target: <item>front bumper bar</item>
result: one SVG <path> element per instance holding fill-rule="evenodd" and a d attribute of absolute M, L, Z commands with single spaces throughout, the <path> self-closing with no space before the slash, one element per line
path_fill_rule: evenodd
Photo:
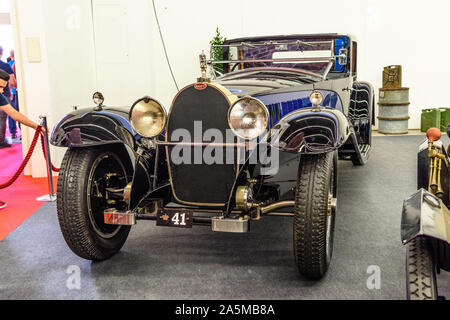
<path fill-rule="evenodd" d="M 241 233 L 248 232 L 250 228 L 250 220 L 259 220 L 261 215 L 278 216 L 292 216 L 295 214 L 288 212 L 276 212 L 277 209 L 288 207 L 292 207 L 295 205 L 294 201 L 282 201 L 263 206 L 261 206 L 250 212 L 245 213 L 240 211 L 233 211 L 229 218 L 223 215 L 213 216 L 197 216 L 193 214 L 196 212 L 205 212 L 213 214 L 220 214 L 220 211 L 205 211 L 201 209 L 175 208 L 156 207 L 152 213 L 138 213 L 131 211 L 119 211 L 115 208 L 111 208 L 104 210 L 104 223 L 115 225 L 133 225 L 137 223 L 137 220 L 151 220 L 158 221 L 158 213 L 160 217 L 166 213 L 177 211 L 182 212 L 183 210 L 191 212 L 192 222 L 193 225 L 210 225 L 213 231 Z"/>
<path fill-rule="evenodd" d="M 220 217 L 204 217 L 192 216 L 192 224 L 199 225 L 210 225 L 213 231 L 221 232 L 244 233 L 249 231 L 249 220 L 248 216 L 235 219 Z M 130 211 L 122 212 L 115 209 L 108 209 L 104 211 L 104 220 L 105 224 L 120 225 L 132 225 L 136 224 L 137 220 L 149 220 L 158 221 L 158 214 L 136 214 Z M 163 214 L 165 209 L 159 209 Z"/>

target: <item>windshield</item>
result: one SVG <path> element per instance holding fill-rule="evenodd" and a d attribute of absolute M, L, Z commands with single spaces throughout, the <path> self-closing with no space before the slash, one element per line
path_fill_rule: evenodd
<path fill-rule="evenodd" d="M 283 70 L 293 69 L 298 72 L 300 78 L 302 73 L 306 76 L 325 78 L 330 71 L 337 69 L 339 52 L 336 48 L 341 47 L 336 40 L 342 39 L 309 39 L 305 41 L 293 39 L 280 40 L 248 41 L 244 41 L 234 42 L 231 40 L 222 45 L 216 45 L 211 48 L 212 56 L 209 62 L 212 66 L 217 76 L 241 70 L 260 68 L 268 68 L 272 70 L 278 69 Z"/>

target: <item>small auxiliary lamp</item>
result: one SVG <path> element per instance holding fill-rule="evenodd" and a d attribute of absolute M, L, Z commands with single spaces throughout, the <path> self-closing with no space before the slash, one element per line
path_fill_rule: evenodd
<path fill-rule="evenodd" d="M 441 138 L 442 134 L 440 130 L 438 128 L 434 128 L 434 127 L 427 130 L 426 134 L 428 141 L 437 141 Z"/>

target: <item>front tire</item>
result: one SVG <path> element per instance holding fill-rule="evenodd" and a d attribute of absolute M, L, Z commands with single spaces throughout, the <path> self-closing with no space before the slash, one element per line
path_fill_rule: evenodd
<path fill-rule="evenodd" d="M 120 250 L 127 238 L 130 230 L 129 226 L 108 225 L 104 223 L 103 212 L 106 208 L 115 206 L 119 209 L 124 209 L 125 204 L 118 200 L 112 200 L 106 189 L 120 189 L 125 187 L 128 181 L 126 169 L 119 155 L 112 151 L 101 148 L 86 148 L 80 149 L 74 148 L 67 151 L 62 162 L 58 180 L 57 197 L 57 210 L 60 227 L 65 240 L 73 252 L 84 259 L 96 261 L 109 258 Z"/>
<path fill-rule="evenodd" d="M 296 263 L 301 274 L 308 278 L 315 279 L 319 279 L 323 277 L 327 270 L 330 263 L 333 249 L 334 229 L 336 210 L 336 191 L 337 181 L 336 176 L 337 161 L 336 152 L 331 152 L 326 154 L 308 155 L 302 155 L 299 167 L 295 197 L 294 230 L 294 252 Z"/>
<path fill-rule="evenodd" d="M 407 300 L 436 300 L 438 296 L 437 292 L 436 275 L 436 270 L 430 245 L 427 238 L 423 237 L 416 237 L 407 245 L 406 266 L 406 270 Z"/>

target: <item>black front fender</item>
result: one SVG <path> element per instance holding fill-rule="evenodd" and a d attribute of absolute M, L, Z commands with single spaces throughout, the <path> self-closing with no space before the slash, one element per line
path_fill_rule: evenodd
<path fill-rule="evenodd" d="M 442 200 L 423 189 L 420 189 L 409 198 L 404 201 L 403 206 L 401 226 L 401 233 L 402 243 L 405 244 L 418 236 L 427 236 L 450 243 L 450 212 L 442 201 Z"/>
<path fill-rule="evenodd" d="M 136 135 L 128 119 L 128 110 L 125 108 L 105 108 L 99 112 L 92 109 L 84 109 L 75 111 L 62 118 L 56 125 L 52 133 L 50 141 L 52 145 L 63 147 L 86 147 L 97 146 L 115 143 L 122 143 L 134 149 L 135 140 L 134 137 Z"/>
<path fill-rule="evenodd" d="M 340 147 L 346 141 L 350 134 L 349 122 L 343 113 L 339 110 L 327 108 L 314 109 L 312 108 L 303 108 L 290 113 L 280 120 L 278 124 L 273 127 L 267 138 L 272 146 L 276 146 L 282 151 L 294 153 L 323 153 L 332 151 Z"/>

